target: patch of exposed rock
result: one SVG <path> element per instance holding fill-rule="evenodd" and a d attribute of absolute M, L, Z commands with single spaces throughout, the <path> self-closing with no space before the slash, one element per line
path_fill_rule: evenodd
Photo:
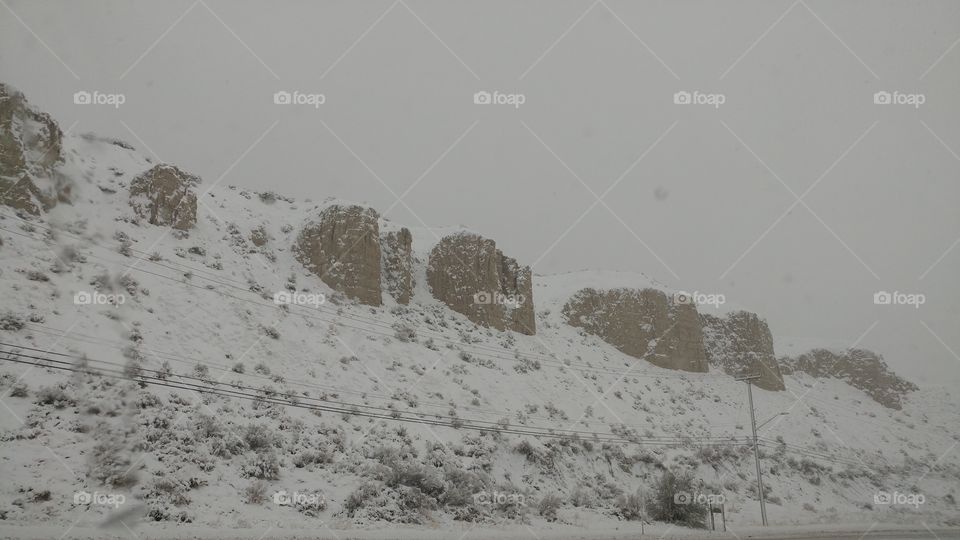
<path fill-rule="evenodd" d="M 168 226 L 180 230 L 187 230 L 195 226 L 197 211 L 197 197 L 194 188 L 200 184 L 200 178 L 181 170 L 175 166 L 167 164 L 160 164 L 144 172 L 131 181 L 129 190 L 130 196 L 130 205 L 137 217 L 153 225 Z"/>
<path fill-rule="evenodd" d="M 414 282 L 412 268 L 412 234 L 406 227 L 401 229 L 382 233 L 380 239 L 383 289 L 395 299 L 399 304 L 408 304 L 413 294 Z"/>
<path fill-rule="evenodd" d="M 529 266 L 522 266 L 514 259 L 503 255 L 493 240 L 471 233 L 464 232 L 447 236 L 440 240 L 430 253 L 427 269 L 427 281 L 434 297 L 478 324 L 502 330 L 510 330 L 533 336 L 536 332 L 534 316 L 532 274 Z"/>
<path fill-rule="evenodd" d="M 718 367 L 727 374 L 734 376 L 758 373 L 761 377 L 753 384 L 767 390 L 781 391 L 785 388 L 774 350 L 773 337 L 766 322 L 754 313 L 743 311 L 736 311 L 721 317 L 705 314 L 700 315 L 704 339 L 704 348 L 710 365 Z"/>
<path fill-rule="evenodd" d="M 323 209 L 317 218 L 307 223 L 300 232 L 293 247 L 294 254 L 298 261 L 330 287 L 358 300 L 362 303 L 375 306 L 381 305 L 381 251 L 379 229 L 379 216 L 375 210 L 357 205 L 333 204 Z"/>
<path fill-rule="evenodd" d="M 694 305 L 672 302 L 664 292 L 651 288 L 639 289 L 621 288 L 606 290 L 584 288 L 573 295 L 563 307 L 562 312 L 568 324 L 580 328 L 599 337 L 625 354 L 645 360 L 664 368 L 696 372 L 708 372 L 708 365 L 703 343 L 700 319 Z"/>
<path fill-rule="evenodd" d="M 817 378 L 837 378 L 864 392 L 883 406 L 898 410 L 902 408 L 902 402 L 908 393 L 919 389 L 915 384 L 904 379 L 889 370 L 881 355 L 865 349 L 852 349 L 842 352 L 837 352 L 824 349 L 816 349 L 796 357 L 786 357 L 780 358 L 783 374 L 802 372 Z"/>
<path fill-rule="evenodd" d="M 57 195 L 41 190 L 38 186 L 36 179 L 50 177 L 55 166 L 62 161 L 62 133 L 55 121 L 47 113 L 41 112 L 30 106 L 22 93 L 6 84 L 0 83 L 0 204 L 35 215 L 57 203 Z"/>

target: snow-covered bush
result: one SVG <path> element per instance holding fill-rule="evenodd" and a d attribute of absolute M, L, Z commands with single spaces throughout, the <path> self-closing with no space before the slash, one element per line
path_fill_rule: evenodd
<path fill-rule="evenodd" d="M 551 493 L 543 496 L 540 500 L 537 507 L 539 515 L 544 517 L 549 522 L 556 521 L 557 517 L 557 513 L 562 503 L 560 496 L 554 493 Z"/>
<path fill-rule="evenodd" d="M 280 474 L 280 464 L 275 452 L 271 451 L 255 453 L 249 456 L 246 461 L 241 467 L 241 476 L 249 478 L 255 478 L 267 480 L 275 480 L 279 478 Z"/>

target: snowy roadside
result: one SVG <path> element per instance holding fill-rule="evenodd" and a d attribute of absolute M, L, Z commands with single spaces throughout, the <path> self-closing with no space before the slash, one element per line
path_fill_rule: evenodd
<path fill-rule="evenodd" d="M 158 539 L 273 540 L 437 540 L 453 538 L 463 540 L 527 540 L 531 539 L 554 540 L 619 540 L 647 538 L 661 540 L 694 540 L 724 538 L 768 540 L 834 539 L 839 540 L 867 538 L 900 539 L 960 539 L 960 529 L 928 528 L 890 524 L 865 523 L 840 525 L 815 525 L 759 527 L 755 526 L 719 531 L 694 531 L 662 524 L 646 525 L 642 534 L 639 526 L 632 523 L 616 527 L 593 527 L 588 531 L 578 527 L 523 525 L 512 525 L 504 527 L 471 527 L 466 525 L 431 529 L 397 526 L 381 529 L 286 529 L 280 526 L 263 529 L 222 529 L 182 526 L 169 527 L 141 526 L 130 529 L 121 524 L 113 528 L 76 527 L 66 531 L 59 527 L 41 526 L 20 527 L 0 525 L 0 539 L 29 539 L 68 538 L 82 540 L 135 538 L 139 540 Z"/>

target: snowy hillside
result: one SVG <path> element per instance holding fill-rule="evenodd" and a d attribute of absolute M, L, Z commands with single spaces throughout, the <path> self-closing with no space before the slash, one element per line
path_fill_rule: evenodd
<path fill-rule="evenodd" d="M 728 524 L 734 529 L 760 523 L 745 385 L 719 371 L 692 373 L 664 369 L 626 355 L 596 336 L 564 323 L 563 304 L 580 288 L 666 288 L 643 274 L 590 271 L 534 276 L 535 335 L 480 327 L 435 298 L 427 284 L 427 258 L 439 239 L 462 229 L 412 228 L 414 296 L 406 306 L 383 293 L 383 306 L 358 304 L 307 271 L 290 250 L 301 228 L 334 201 L 291 200 L 274 193 L 254 193 L 204 180 L 197 188 L 197 223 L 187 231 L 149 224 L 135 215 L 128 201 L 131 181 L 157 164 L 143 152 L 93 136 L 65 136 L 57 176 L 72 183 L 69 199 L 36 216 L 0 205 L 0 343 L 4 414 L 0 414 L 0 522 L 2 534 L 37 525 L 88 528 L 119 520 L 135 532 L 204 525 L 222 529 L 378 529 L 397 526 L 437 528 L 529 524 L 541 531 L 575 531 L 590 527 L 639 530 L 630 496 L 648 494 L 665 469 L 691 472 L 703 494 L 723 496 Z M 760 430 L 769 519 L 779 524 L 903 522 L 956 525 L 960 455 L 948 452 L 956 443 L 957 396 L 913 391 L 900 411 L 884 407 L 848 384 L 798 373 L 785 376 L 786 392 L 753 391 Z M 880 491 L 924 495 L 923 505 L 874 503 Z M 381 232 L 401 227 L 381 219 Z M 558 496 L 556 513 L 550 510 L 550 494 Z M 284 292 L 294 303 L 274 302 Z"/>

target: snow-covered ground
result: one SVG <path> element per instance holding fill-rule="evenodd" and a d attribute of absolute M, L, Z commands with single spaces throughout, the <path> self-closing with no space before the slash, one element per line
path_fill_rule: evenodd
<path fill-rule="evenodd" d="M 480 328 L 433 299 L 426 285 L 425 258 L 436 239 L 459 229 L 412 229 L 417 262 L 414 301 L 401 307 L 384 294 L 385 306 L 375 308 L 348 302 L 299 265 L 289 250 L 299 229 L 327 202 L 292 201 L 222 186 L 201 185 L 197 226 L 184 236 L 163 227 L 133 224 L 125 186 L 154 163 L 145 155 L 93 137 L 66 137 L 67 162 L 59 170 L 76 182 L 73 204 L 61 204 L 41 219 L 22 219 L 0 206 L 0 291 L 3 311 L 24 324 L 7 324 L 0 334 L 1 349 L 86 356 L 90 369 L 120 369 L 133 358 L 141 368 L 199 377 L 206 381 L 298 395 L 300 399 L 363 405 L 406 417 L 428 415 L 584 432 L 578 439 L 554 440 L 311 410 L 129 382 L 105 383 L 96 377 L 4 361 L 0 451 L 2 535 L 64 533 L 69 527 L 95 538 L 103 521 L 147 535 L 245 537 L 327 534 L 376 538 L 449 537 L 472 529 L 443 507 L 411 512 L 382 483 L 391 462 L 383 449 L 394 449 L 405 462 L 432 463 L 485 475 L 509 494 L 522 495 L 520 517 L 503 525 L 510 534 L 559 537 L 634 534 L 641 525 L 618 518 L 616 494 L 647 493 L 664 467 L 692 470 L 706 492 L 723 494 L 728 525 L 733 531 L 760 523 L 752 451 L 741 443 L 751 433 L 744 385 L 717 371 L 701 374 L 665 370 L 627 356 L 599 339 L 563 323 L 560 311 L 565 300 L 580 287 L 665 287 L 641 273 L 586 271 L 533 277 L 538 334 L 529 336 Z M 785 392 L 753 391 L 762 432 L 769 521 L 782 525 L 837 523 L 958 525 L 956 493 L 960 480 L 956 395 L 939 388 L 912 393 L 901 412 L 885 408 L 844 382 L 787 376 Z M 262 453 L 246 447 L 223 451 L 234 440 L 256 438 L 248 426 L 262 426 L 280 468 L 263 479 L 266 501 L 250 502 Z M 325 506 L 309 515 L 271 500 L 277 490 L 322 495 Z M 305 294 L 325 295 L 322 305 L 277 306 L 272 297 L 290 284 Z M 385 500 L 348 513 L 347 499 L 363 484 L 374 485 Z M 75 294 L 96 291 L 124 295 L 121 305 L 76 304 Z M 539 515 L 536 502 L 553 492 L 564 500 L 555 523 Z M 874 504 L 879 491 L 924 495 L 923 504 Z M 118 508 L 74 499 L 79 492 L 125 498 Z M 137 477 L 110 487 L 96 479 L 104 467 Z M 579 486 L 593 495 L 592 508 L 575 507 L 569 499 Z M 633 443 L 590 443 L 591 433 L 614 434 Z M 259 249 L 247 239 L 261 225 L 270 240 Z M 503 517 L 494 512 L 480 519 L 480 531 L 490 531 Z M 406 521 L 414 514 L 421 523 L 398 529 L 383 516 Z M 25 385 L 26 396 L 12 396 L 10 387 Z M 325 454 L 314 462 L 301 456 L 314 450 Z M 649 529 L 665 533 L 671 526 L 654 523 Z M 401 328 L 413 328 L 416 339 L 405 338 Z M 63 396 L 46 391 L 60 385 Z"/>

